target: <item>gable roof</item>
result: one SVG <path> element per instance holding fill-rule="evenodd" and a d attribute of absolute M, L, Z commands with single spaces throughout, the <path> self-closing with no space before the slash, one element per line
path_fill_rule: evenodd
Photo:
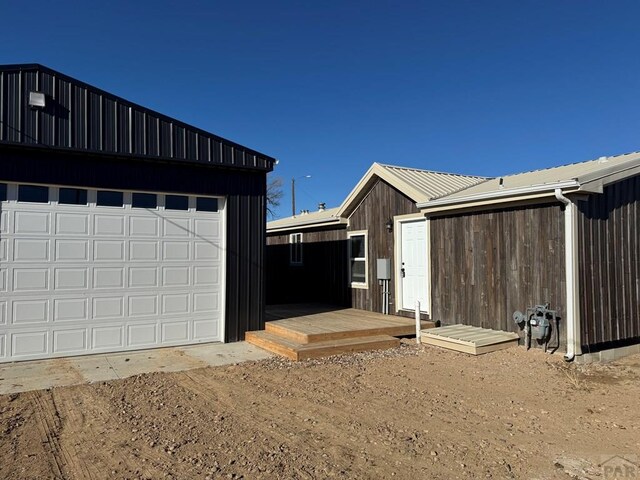
<path fill-rule="evenodd" d="M 288 230 L 293 228 L 297 230 L 301 229 L 328 226 L 331 225 L 346 225 L 347 220 L 336 215 L 340 207 L 338 207 L 306 213 L 273 221 L 267 223 L 267 233 L 274 233 Z"/>
<path fill-rule="evenodd" d="M 456 208 L 465 208 L 471 204 L 498 203 L 528 199 L 554 196 L 556 189 L 560 188 L 565 193 L 601 193 L 604 186 L 627 177 L 640 174 L 640 151 L 616 156 L 602 157 L 597 159 L 550 168 L 532 171 L 490 179 L 460 191 L 430 200 L 419 202 L 417 206 L 428 211 Z"/>
<path fill-rule="evenodd" d="M 275 162 L 274 158 L 139 105 L 41 65 L 37 64 L 0 65 L 0 145 L 38 149 L 54 149 L 72 153 L 76 152 L 139 158 L 150 160 L 175 161 L 211 166 L 221 165 L 227 167 L 267 171 L 271 171 Z M 45 93 L 45 106 L 40 108 L 30 108 L 28 102 L 31 92 Z"/>
<path fill-rule="evenodd" d="M 374 163 L 346 198 L 338 211 L 339 216 L 348 217 L 364 198 L 373 184 L 380 178 L 401 192 L 413 201 L 417 203 L 425 202 L 466 188 L 479 183 L 486 181 L 486 177 L 471 176 L 439 172 L 434 171 Z"/>

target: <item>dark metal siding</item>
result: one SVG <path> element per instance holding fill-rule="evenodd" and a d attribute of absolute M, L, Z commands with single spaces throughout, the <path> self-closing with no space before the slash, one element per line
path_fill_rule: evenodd
<path fill-rule="evenodd" d="M 592 195 L 588 201 L 578 203 L 579 211 L 579 274 L 581 289 L 580 301 L 581 315 L 581 333 L 584 352 L 595 351 L 611 347 L 640 342 L 640 175 L 605 187 L 603 195 Z"/>
<path fill-rule="evenodd" d="M 235 167 L 271 171 L 275 159 L 135 104 L 91 86 L 39 65 L 17 65 L 13 66 L 0 66 L 0 143 L 17 143 L 44 147 L 90 151 L 96 153 L 141 157 L 150 159 L 179 160 L 203 164 L 222 164 Z M 30 91 L 37 91 L 47 94 L 47 106 L 43 109 L 32 109 L 27 105 Z"/>
<path fill-rule="evenodd" d="M 512 312 L 549 301 L 552 309 L 559 310 L 561 347 L 566 346 L 566 328 L 564 316 L 566 311 L 564 248 L 564 215 L 560 205 L 515 208 L 432 218 L 430 223 L 431 253 L 432 319 L 447 324 L 461 323 L 482 327 L 521 333 L 512 320 Z"/>
<path fill-rule="evenodd" d="M 130 190 L 153 191 L 225 196 L 227 200 L 227 219 L 226 316 L 226 341 L 243 340 L 245 331 L 263 329 L 264 289 L 265 208 L 266 182 L 266 172 L 218 168 L 208 168 L 196 165 L 181 165 L 143 161 L 107 159 L 95 156 L 51 152 L 44 156 L 40 150 L 28 152 L 25 148 L 4 147 L 0 145 L 0 181 L 38 183 Z"/>

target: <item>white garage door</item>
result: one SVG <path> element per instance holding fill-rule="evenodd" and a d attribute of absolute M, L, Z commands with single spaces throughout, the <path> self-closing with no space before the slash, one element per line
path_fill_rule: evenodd
<path fill-rule="evenodd" d="M 224 319 L 224 229 L 223 200 L 215 198 L 114 191 L 103 191 L 47 186 L 21 185 L 0 183 L 0 362 L 189 344 L 222 340 Z"/>

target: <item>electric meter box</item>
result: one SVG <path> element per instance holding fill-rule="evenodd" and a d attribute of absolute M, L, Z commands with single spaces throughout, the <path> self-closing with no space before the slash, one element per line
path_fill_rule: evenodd
<path fill-rule="evenodd" d="M 377 280 L 391 280 L 391 261 L 388 257 L 383 259 L 377 259 Z"/>

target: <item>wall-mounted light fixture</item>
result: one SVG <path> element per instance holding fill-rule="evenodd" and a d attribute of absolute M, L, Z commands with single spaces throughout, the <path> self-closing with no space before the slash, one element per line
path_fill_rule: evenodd
<path fill-rule="evenodd" d="M 388 232 L 392 232 L 393 228 L 393 223 L 392 219 L 390 219 L 386 222 L 385 226 Z"/>
<path fill-rule="evenodd" d="M 41 92 L 31 91 L 29 94 L 29 98 L 28 103 L 31 108 L 44 108 L 46 105 L 46 98 L 45 94 Z"/>

